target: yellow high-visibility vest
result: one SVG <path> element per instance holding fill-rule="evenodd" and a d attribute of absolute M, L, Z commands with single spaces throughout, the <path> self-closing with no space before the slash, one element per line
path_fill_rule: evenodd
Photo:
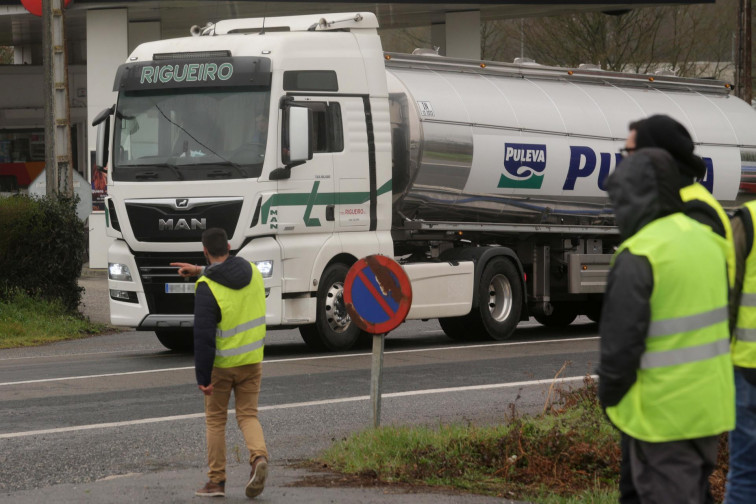
<path fill-rule="evenodd" d="M 745 261 L 745 271 L 736 325 L 732 341 L 732 354 L 733 362 L 737 367 L 756 368 L 756 257 L 755 248 L 751 243 L 751 248 L 748 252 Z M 744 208 L 747 213 L 744 218 L 750 218 L 753 224 L 756 213 L 756 201 L 745 203 Z"/>
<path fill-rule="evenodd" d="M 664 442 L 711 436 L 733 429 L 735 424 L 735 398 L 733 369 L 729 346 L 727 273 L 721 245 L 715 240 L 724 240 L 706 227 L 679 212 L 651 222 L 622 244 L 614 257 L 626 249 L 635 255 L 646 257 L 653 270 L 654 285 L 650 301 L 651 320 L 636 381 L 618 404 L 607 408 L 607 415 L 620 430 L 637 439 L 649 442 Z"/>
<path fill-rule="evenodd" d="M 214 367 L 226 368 L 258 363 L 263 360 L 264 344 L 266 329 L 265 320 L 266 312 L 264 284 L 260 272 L 254 264 L 250 263 L 252 267 L 252 278 L 248 285 L 240 289 L 232 289 L 212 280 L 204 275 L 197 280 L 195 288 L 202 282 L 206 283 L 211 290 L 221 310 L 221 319 L 216 331 L 216 353 L 214 361 Z"/>
<path fill-rule="evenodd" d="M 701 201 L 710 207 L 715 210 L 720 220 L 725 231 L 725 240 L 719 242 L 723 250 L 727 264 L 729 285 L 733 288 L 735 281 L 735 255 L 732 229 L 729 218 L 719 202 L 713 196 L 702 184 L 696 182 L 680 189 L 680 195 L 683 202 L 689 202 L 695 200 Z"/>

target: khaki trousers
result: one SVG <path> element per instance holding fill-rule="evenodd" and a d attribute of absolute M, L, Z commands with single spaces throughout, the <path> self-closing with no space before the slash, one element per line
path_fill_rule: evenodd
<path fill-rule="evenodd" d="M 261 426 L 257 417 L 259 396 L 262 373 L 262 363 L 229 368 L 213 367 L 211 381 L 213 388 L 213 394 L 205 397 L 206 433 L 209 470 L 208 474 L 210 481 L 217 483 L 226 481 L 226 456 L 225 429 L 227 421 L 229 399 L 233 389 L 235 399 L 236 419 L 250 454 L 250 464 L 259 456 L 268 456 Z"/>

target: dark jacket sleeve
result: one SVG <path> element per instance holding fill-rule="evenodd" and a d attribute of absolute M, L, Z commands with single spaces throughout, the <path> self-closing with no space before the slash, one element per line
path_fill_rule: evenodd
<path fill-rule="evenodd" d="M 730 326 L 731 334 L 735 329 L 745 273 L 745 259 L 748 254 L 748 249 L 746 229 L 741 215 L 737 214 L 731 219 L 731 224 L 736 263 L 736 268 L 735 283 L 732 287 L 729 303 L 729 310 Z"/>
<path fill-rule="evenodd" d="M 600 362 L 597 372 L 599 376 L 598 394 L 601 404 L 605 407 L 617 405 L 636 380 L 642 354 L 645 350 L 645 341 L 651 318 L 650 297 L 653 290 L 653 274 L 650 263 L 645 257 L 633 255 L 626 249 L 617 257 L 609 274 L 606 291 L 604 297 L 599 331 L 601 339 Z"/>
<path fill-rule="evenodd" d="M 206 283 L 202 282 L 198 286 L 195 293 L 194 322 L 194 346 L 195 372 L 198 385 L 206 386 L 210 384 L 212 371 L 215 355 L 215 340 L 217 324 L 220 320 L 220 309 L 210 289 Z"/>

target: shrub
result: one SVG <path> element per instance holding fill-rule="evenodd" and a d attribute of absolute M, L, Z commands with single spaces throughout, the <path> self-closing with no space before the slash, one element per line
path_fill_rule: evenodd
<path fill-rule="evenodd" d="M 8 300 L 13 293 L 20 290 L 30 295 L 52 300 L 58 299 L 66 309 L 72 312 L 76 311 L 80 302 L 82 289 L 77 282 L 83 264 L 86 242 L 86 232 L 83 224 L 76 214 L 77 198 L 48 196 L 40 198 L 19 195 L 0 199 L 0 298 Z"/>

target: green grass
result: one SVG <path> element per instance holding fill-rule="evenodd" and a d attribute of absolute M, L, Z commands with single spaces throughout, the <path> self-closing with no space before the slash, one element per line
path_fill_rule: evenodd
<path fill-rule="evenodd" d="M 569 390 L 555 389 L 555 402 L 548 400 L 542 414 L 530 417 L 519 416 L 511 404 L 509 413 L 499 425 L 483 426 L 453 424 L 430 427 L 386 427 L 360 432 L 334 444 L 315 462 L 338 473 L 352 476 L 355 483 L 396 483 L 433 486 L 543 504 L 607 504 L 617 502 L 620 457 L 619 433 L 607 420 L 597 400 L 597 384 L 587 376 L 583 387 Z M 720 436 L 717 466 L 709 479 L 714 502 L 722 503 L 729 456 L 726 432 Z"/>
<path fill-rule="evenodd" d="M 585 387 L 570 391 L 556 391 L 559 399 L 542 414 L 534 417 L 519 417 L 513 412 L 500 425 L 482 426 L 452 424 L 435 427 L 386 427 L 357 433 L 331 446 L 317 461 L 337 472 L 376 479 L 388 483 L 396 482 L 436 486 L 506 498 L 548 503 L 603 503 L 616 502 L 620 454 L 618 434 L 605 418 L 597 402 L 595 383 L 587 377 Z"/>
<path fill-rule="evenodd" d="M 65 340 L 76 339 L 103 332 L 107 329 L 106 325 L 92 322 L 78 314 L 73 314 L 65 310 L 61 303 L 39 299 L 22 293 L 17 293 L 10 296 L 5 300 L 0 300 L 0 349 L 40 345 Z"/>
<path fill-rule="evenodd" d="M 550 494 L 545 490 L 540 493 L 527 494 L 520 498 L 525 501 L 541 504 L 614 504 L 618 503 L 619 493 L 615 488 L 610 490 L 598 488 L 599 489 L 587 489 L 570 496 L 566 496 Z"/>

